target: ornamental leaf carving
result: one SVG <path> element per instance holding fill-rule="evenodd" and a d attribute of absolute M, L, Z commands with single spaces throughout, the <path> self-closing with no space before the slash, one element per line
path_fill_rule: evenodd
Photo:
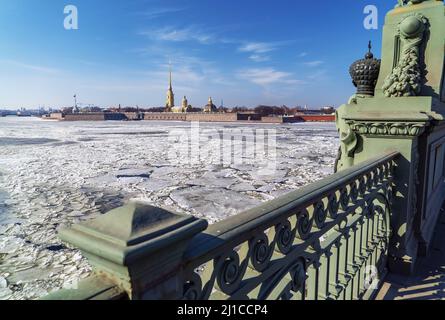
<path fill-rule="evenodd" d="M 347 122 L 350 127 L 352 131 L 365 135 L 377 135 L 400 136 L 417 136 L 421 135 L 424 131 L 426 126 L 424 123 L 414 122 L 380 122 L 358 121 L 353 120 Z"/>
<path fill-rule="evenodd" d="M 418 96 L 421 92 L 424 79 L 424 69 L 421 61 L 421 49 L 423 44 L 428 23 L 428 19 L 420 14 L 412 14 L 405 17 L 398 25 L 398 36 L 401 38 L 402 50 L 400 59 L 397 65 L 387 77 L 383 85 L 383 90 L 386 97 L 397 97 Z"/>

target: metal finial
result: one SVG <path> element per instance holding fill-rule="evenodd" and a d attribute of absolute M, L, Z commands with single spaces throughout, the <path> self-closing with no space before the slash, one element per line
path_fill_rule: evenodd
<path fill-rule="evenodd" d="M 374 56 L 372 52 L 371 51 L 372 47 L 372 43 L 373 42 L 369 41 L 368 46 L 368 52 L 365 56 L 366 59 L 372 59 Z"/>

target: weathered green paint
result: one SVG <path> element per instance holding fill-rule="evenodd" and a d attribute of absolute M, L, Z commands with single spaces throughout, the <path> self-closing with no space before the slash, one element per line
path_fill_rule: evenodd
<path fill-rule="evenodd" d="M 397 62 L 394 58 L 399 57 L 403 54 L 403 47 L 396 48 L 397 44 L 403 45 L 397 41 L 398 37 L 399 24 L 408 17 L 419 14 L 427 19 L 428 23 L 425 39 L 422 43 L 422 51 L 427 68 L 428 73 L 426 74 L 427 82 L 421 89 L 420 96 L 430 96 L 439 97 L 444 95 L 443 78 L 444 68 L 445 22 L 443 1 L 429 0 L 416 5 L 406 6 L 394 9 L 387 14 L 383 31 L 382 61 L 379 80 L 376 89 L 376 97 L 385 97 L 383 86 L 387 78 L 393 70 Z"/>
<path fill-rule="evenodd" d="M 177 291 L 177 285 L 175 281 L 176 273 L 186 247 L 193 236 L 207 228 L 207 222 L 190 216 L 176 214 L 170 211 L 154 207 L 138 202 L 133 202 L 128 205 L 114 210 L 96 219 L 74 226 L 70 229 L 61 230 L 60 235 L 61 239 L 72 244 L 80 249 L 98 274 L 105 278 L 110 279 L 124 290 L 133 299 L 141 299 L 149 295 L 167 298 Z M 163 286 L 158 288 L 158 292 L 154 293 L 147 292 L 146 287 L 159 278 L 163 279 Z"/>
<path fill-rule="evenodd" d="M 125 291 L 113 282 L 102 277 L 94 276 L 79 282 L 77 288 L 69 289 L 64 289 L 50 294 L 42 299 L 40 300 L 73 300 L 77 301 L 88 300 L 127 300 L 128 297 Z"/>
<path fill-rule="evenodd" d="M 428 0 L 400 6 L 388 13 L 384 27 L 381 69 L 375 92 L 375 97 L 353 96 L 347 105 L 341 106 L 337 112 L 337 124 L 342 140 L 342 155 L 337 168 L 339 170 L 355 165 L 378 153 L 388 150 L 398 150 L 402 156 L 395 174 L 398 193 L 393 207 L 392 226 L 395 232 L 390 249 L 392 271 L 408 273 L 412 271 L 417 255 L 426 253 L 440 207 L 445 198 L 445 185 L 441 183 L 425 188 L 434 180 L 439 181 L 445 174 L 434 169 L 445 162 L 444 143 L 445 129 L 443 125 L 445 116 L 444 90 L 445 34 L 445 13 L 443 1 Z M 419 73 L 425 76 L 422 82 Z M 427 195 L 435 194 L 434 199 Z M 415 78 L 409 78 L 415 73 Z"/>

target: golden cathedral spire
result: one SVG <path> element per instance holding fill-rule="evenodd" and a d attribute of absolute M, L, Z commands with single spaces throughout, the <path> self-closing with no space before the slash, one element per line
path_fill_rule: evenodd
<path fill-rule="evenodd" d="M 172 70 L 171 61 L 169 64 L 169 87 L 171 91 L 172 89 Z"/>
<path fill-rule="evenodd" d="M 167 112 L 171 112 L 174 107 L 174 93 L 172 87 L 172 70 L 171 61 L 169 64 L 169 88 L 167 92 L 167 96 L 166 107 L 165 111 Z"/>

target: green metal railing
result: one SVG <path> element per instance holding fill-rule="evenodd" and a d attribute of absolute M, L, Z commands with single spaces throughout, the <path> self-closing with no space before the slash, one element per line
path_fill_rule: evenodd
<path fill-rule="evenodd" d="M 391 201 L 393 192 L 392 175 L 396 153 L 392 153 L 364 163 L 261 206 L 211 226 L 193 240 L 185 254 L 184 299 L 295 299 L 299 300 L 350 299 L 369 298 L 378 286 L 378 280 L 385 274 L 388 243 L 391 232 L 389 222 Z"/>
<path fill-rule="evenodd" d="M 171 267 L 171 272 L 161 273 L 164 269 L 168 270 L 172 259 L 168 257 L 169 251 L 161 248 L 182 242 L 177 236 L 181 234 L 168 226 L 168 232 L 161 231 L 158 221 L 155 229 L 144 235 L 138 231 L 139 237 L 150 239 L 150 248 L 156 247 L 156 251 L 147 252 L 145 261 L 152 261 L 145 272 L 143 263 L 131 262 L 123 256 L 122 266 L 130 268 L 132 263 L 137 264 L 138 274 L 150 273 L 150 280 L 145 282 L 138 276 L 132 279 L 131 272 L 126 272 L 124 278 L 110 271 L 109 263 L 96 265 L 95 286 L 87 280 L 78 290 L 65 290 L 51 295 L 46 299 L 114 299 L 118 298 L 149 299 L 256 299 L 260 300 L 273 299 L 317 300 L 334 299 L 366 299 L 371 297 L 386 271 L 387 251 L 391 232 L 389 223 L 391 199 L 394 191 L 393 174 L 397 153 L 389 153 L 353 167 L 258 207 L 210 226 L 202 232 L 195 232 L 188 243 L 179 254 L 178 263 Z M 89 258 L 94 254 L 94 261 L 107 250 L 100 248 L 90 248 L 84 234 L 81 240 L 72 242 L 80 247 Z M 68 231 L 61 235 L 66 239 L 75 239 L 76 232 Z M 142 245 L 134 243 L 140 257 L 144 255 Z M 172 289 L 166 290 L 164 285 L 173 279 Z M 185 228 L 182 223 L 174 225 L 177 230 Z M 132 245 L 128 245 L 124 252 L 134 251 Z M 152 215 L 160 216 L 159 211 L 150 210 Z M 174 256 L 178 254 L 173 249 L 170 254 Z M 158 275 L 150 270 L 160 270 Z M 138 221 L 143 224 L 142 218 L 138 216 Z"/>

